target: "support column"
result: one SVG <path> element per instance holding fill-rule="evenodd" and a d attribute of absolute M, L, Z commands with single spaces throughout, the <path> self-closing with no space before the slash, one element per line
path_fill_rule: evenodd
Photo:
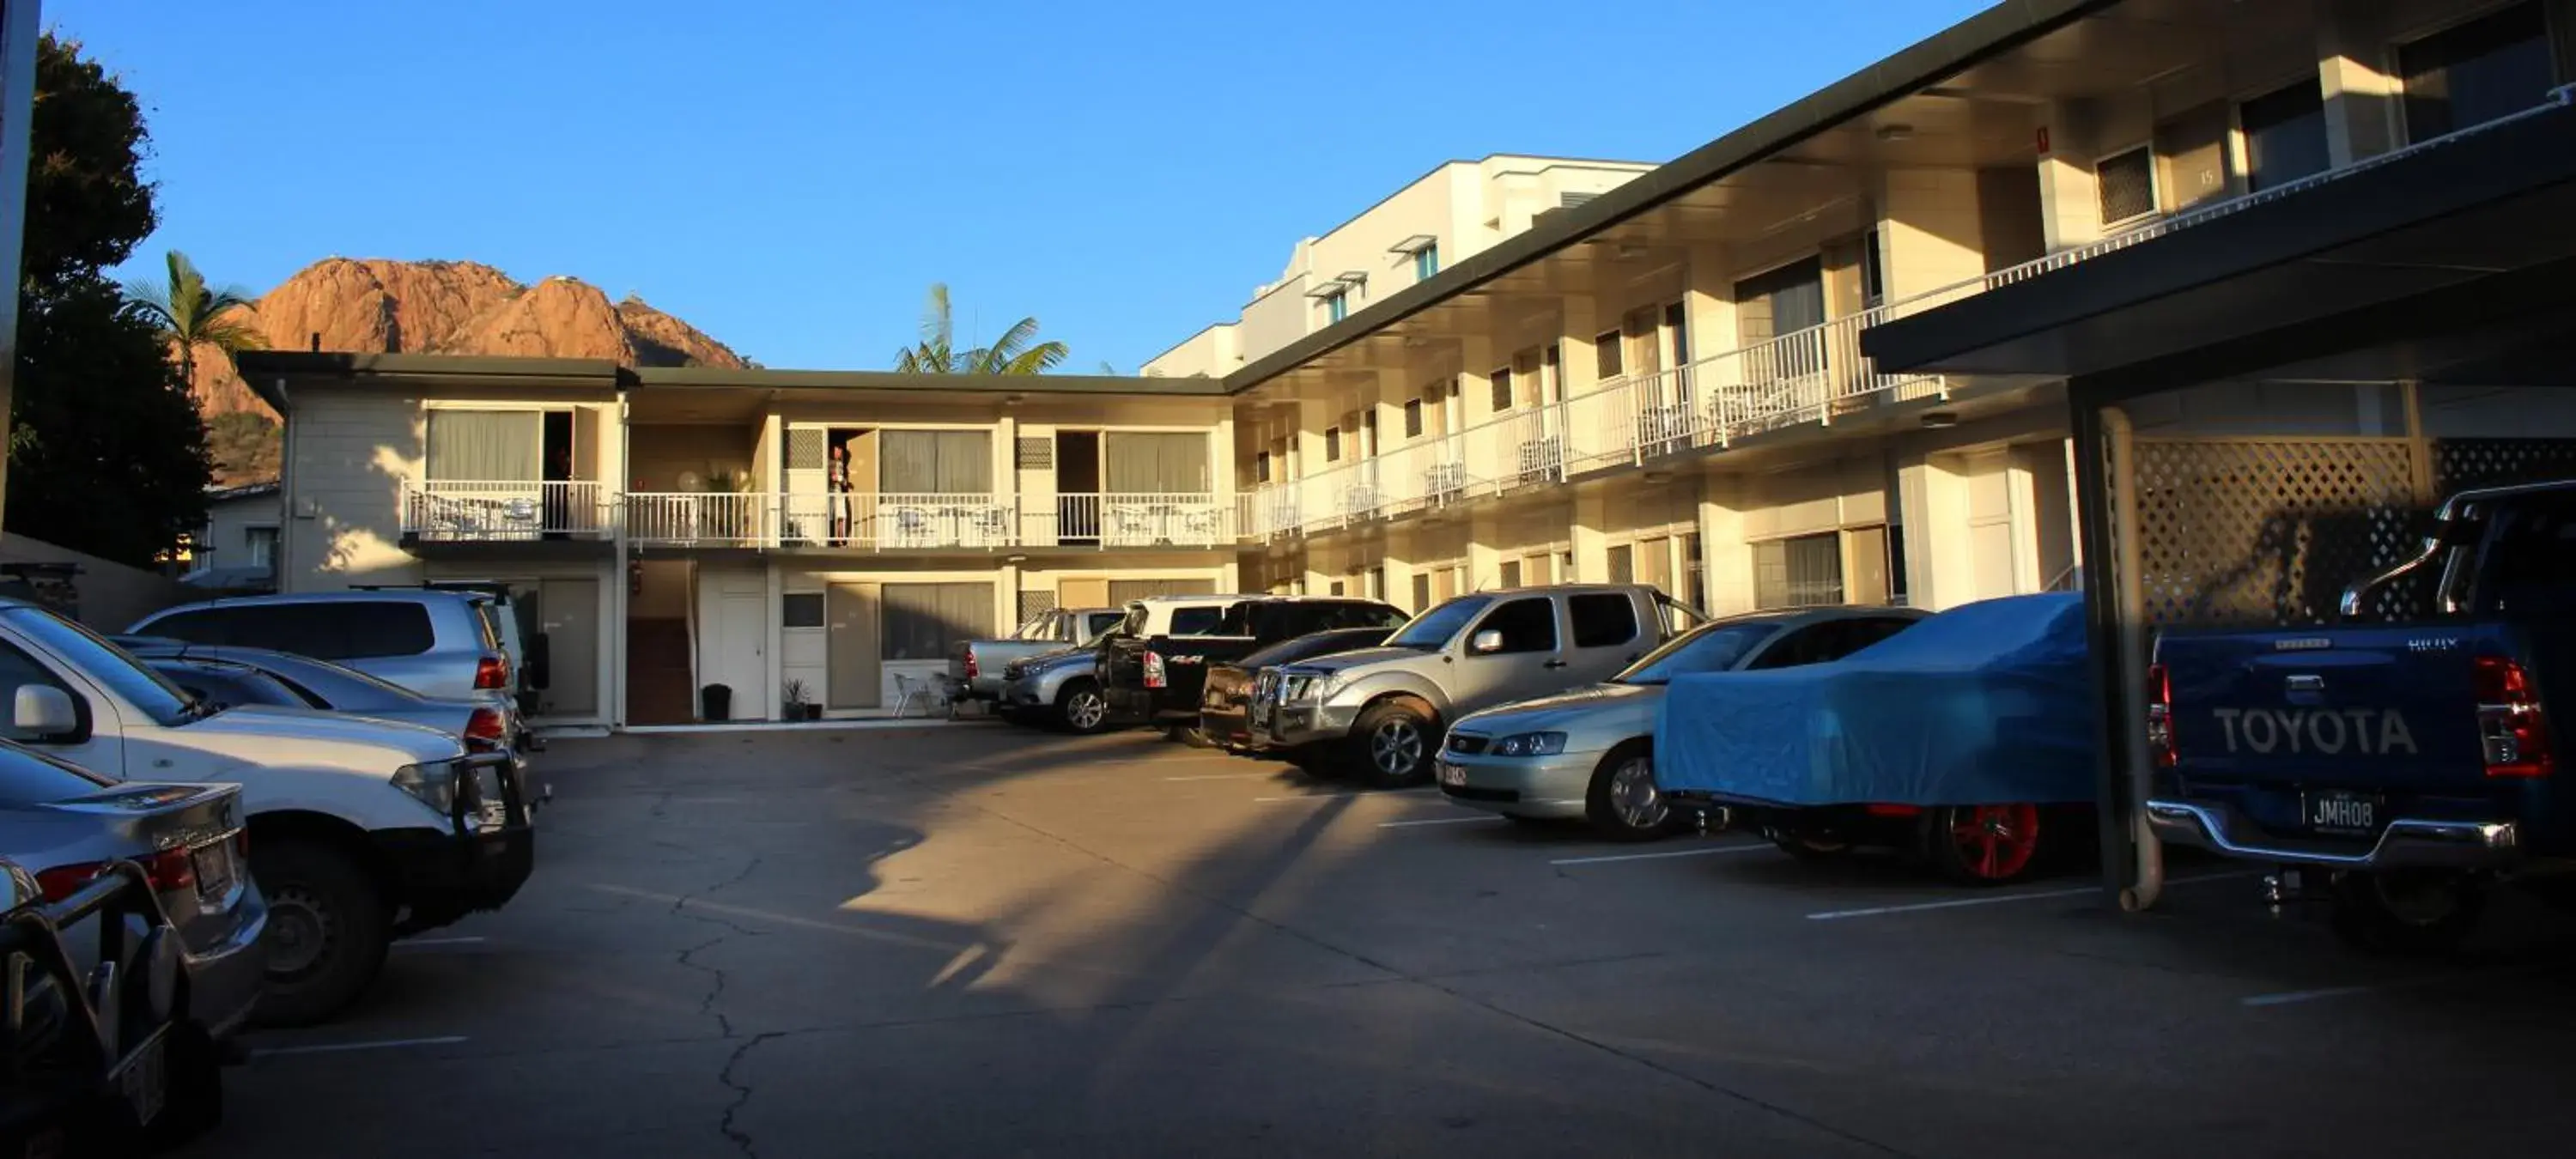
<path fill-rule="evenodd" d="M 1598 360 L 1591 341 L 1598 328 L 1597 301 L 1589 295 L 1570 295 L 1563 299 L 1561 308 L 1560 369 L 1561 375 L 1560 398 L 1573 397 L 1592 391 L 1598 384 Z M 1695 328 L 1691 339 L 1694 352 L 1703 349 Z M 1694 315 L 1693 326 L 1699 325 Z"/>
<path fill-rule="evenodd" d="M 1708 605 L 1701 610 L 1714 617 L 1755 611 L 1753 554 L 1743 535 L 1746 482 L 1742 476 L 1713 474 L 1705 479 L 1698 507 L 1698 521 Z"/>
<path fill-rule="evenodd" d="M 1688 247 L 1684 299 L 1687 329 L 1687 349 L 1695 360 L 1704 360 L 1718 354 L 1740 348 L 1734 317 L 1732 269 L 1728 246 L 1704 242 Z M 1592 321 L 1588 313 L 1584 321 L 1588 329 Z M 1587 328 L 1585 347 L 1588 351 L 1590 334 Z M 1586 366 L 1587 375 L 1594 368 Z"/>
<path fill-rule="evenodd" d="M 1566 578 L 1567 582 L 1604 582 L 1608 579 L 1606 531 L 1607 521 L 1607 497 L 1603 489 L 1595 487 L 1575 494 L 1573 506 L 1574 517 L 1570 535 L 1574 561 L 1574 575 Z"/>
<path fill-rule="evenodd" d="M 2331 0 L 2321 5 L 2317 50 L 2330 166 L 2338 169 L 2393 149 L 2399 144 L 2401 127 L 2399 81 L 2381 67 L 2388 56 L 2385 4 L 2374 0 Z"/>
<path fill-rule="evenodd" d="M 2096 241 L 2101 235 L 2098 183 L 2092 167 L 2095 157 L 2091 120 L 2081 102 L 2059 101 L 2050 104 L 2039 130 L 2046 147 L 2040 149 L 2038 165 L 2043 233 L 2046 248 L 2051 252 Z"/>
<path fill-rule="evenodd" d="M 1465 589 L 1469 591 L 1485 591 L 1499 588 L 1503 553 L 1495 544 L 1499 537 L 1499 523 L 1496 514 L 1489 509 L 1480 509 L 1467 521 L 1466 566 Z"/>

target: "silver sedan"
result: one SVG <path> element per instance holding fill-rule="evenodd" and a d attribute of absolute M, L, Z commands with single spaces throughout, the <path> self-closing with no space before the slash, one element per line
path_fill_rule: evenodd
<path fill-rule="evenodd" d="M 1838 659 L 1894 634 L 1929 614 L 1917 609 L 1889 607 L 1839 607 L 1756 613 L 1716 620 L 1669 642 L 1606 682 L 1464 716 L 1450 729 L 1437 766 L 1437 782 L 1449 800 L 1519 820 L 1587 819 L 1600 831 L 1619 840 L 1646 840 L 1675 830 L 1676 820 L 1656 790 L 1652 768 L 1652 734 L 1665 687 L 1674 676 L 1688 673 L 1786 667 Z"/>

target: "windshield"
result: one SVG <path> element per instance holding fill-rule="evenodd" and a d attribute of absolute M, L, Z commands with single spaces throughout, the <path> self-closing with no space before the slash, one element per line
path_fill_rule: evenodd
<path fill-rule="evenodd" d="M 86 628 L 37 608 L 21 606 L 7 609 L 11 625 L 160 724 L 170 726 L 200 715 L 198 701 L 161 675 L 142 664 L 130 654 Z"/>
<path fill-rule="evenodd" d="M 1636 685 L 1663 685 L 1676 675 L 1730 670 L 1779 629 L 1777 622 L 1758 621 L 1715 624 L 1669 642 L 1612 679 L 1616 683 Z"/>
<path fill-rule="evenodd" d="M 1412 620 L 1387 641 L 1387 646 L 1429 651 L 1441 649 L 1494 601 L 1492 596 L 1476 595 L 1457 598 L 1432 608 Z"/>

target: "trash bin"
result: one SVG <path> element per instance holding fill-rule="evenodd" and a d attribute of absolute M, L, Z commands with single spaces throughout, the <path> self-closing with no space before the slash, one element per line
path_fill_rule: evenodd
<path fill-rule="evenodd" d="M 730 703 L 732 692 L 729 686 L 722 684 L 709 684 L 701 689 L 701 717 L 703 721 L 718 722 L 730 720 Z"/>

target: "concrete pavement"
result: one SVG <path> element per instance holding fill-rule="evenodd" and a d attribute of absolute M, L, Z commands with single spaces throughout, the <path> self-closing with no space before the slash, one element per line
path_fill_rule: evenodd
<path fill-rule="evenodd" d="M 512 906 L 398 949 L 364 1008 L 332 1026 L 255 1038 L 256 1060 L 230 1073 L 230 1121 L 194 1155 L 434 1156 L 1211 1155 L 2293 1155 L 2557 1153 L 2576 1135 L 2565 1048 L 2576 1036 L 2576 933 L 2555 916 L 2515 908 L 2468 963 L 2396 964 L 2353 958 L 2315 926 L 2267 918 L 2241 875 L 2183 883 L 2157 915 L 2118 916 L 2078 877 L 1968 894 L 1888 858 L 1805 865 L 1737 835 L 1631 847 L 1465 815 L 1430 793 L 1358 793 L 1284 768 L 1122 735 L 1075 740 L 993 724 L 915 730 L 626 737 L 557 743 L 543 768 L 559 799 L 543 821 L 537 876 Z"/>

